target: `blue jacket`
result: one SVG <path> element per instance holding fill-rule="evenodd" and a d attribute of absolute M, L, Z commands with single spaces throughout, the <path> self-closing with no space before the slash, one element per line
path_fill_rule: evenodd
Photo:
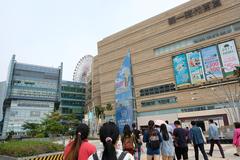
<path fill-rule="evenodd" d="M 219 140 L 219 135 L 217 126 L 213 123 L 212 122 L 209 126 L 209 131 L 208 129 L 209 134 L 209 138 L 207 139 L 211 140 L 211 139 L 215 140 Z"/>
<path fill-rule="evenodd" d="M 204 139 L 203 138 L 201 129 L 195 125 L 190 129 L 190 139 L 192 140 L 193 144 L 203 144 L 204 143 Z"/>
<path fill-rule="evenodd" d="M 148 130 L 144 132 L 143 141 L 144 142 L 146 143 L 147 151 L 147 155 L 160 155 L 160 146 L 159 148 L 154 150 L 150 147 L 149 142 L 149 131 Z M 159 138 L 160 144 L 162 141 L 162 137 L 161 139 L 160 133 L 157 129 L 153 129 L 156 131 Z"/>

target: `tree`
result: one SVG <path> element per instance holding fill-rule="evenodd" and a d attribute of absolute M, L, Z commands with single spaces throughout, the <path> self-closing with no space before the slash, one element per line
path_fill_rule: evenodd
<path fill-rule="evenodd" d="M 104 118 L 105 118 L 105 112 L 104 114 L 105 108 L 101 107 L 103 106 L 97 105 L 99 106 L 95 106 L 95 114 L 97 119 Z"/>
<path fill-rule="evenodd" d="M 52 136 L 54 137 L 58 135 L 68 135 L 72 134 L 71 131 L 73 131 L 80 122 L 76 117 L 74 114 L 70 115 L 62 115 L 58 112 L 53 112 L 49 114 L 48 114 L 45 119 L 42 120 L 41 124 L 31 123 L 25 122 L 25 123 L 22 127 L 28 132 L 30 136 L 34 137 L 40 134 L 47 136 Z"/>
<path fill-rule="evenodd" d="M 23 127 L 24 130 L 27 130 L 27 134 L 32 137 L 35 137 L 40 131 L 40 124 L 34 123 L 25 122 L 22 127 Z"/>
<path fill-rule="evenodd" d="M 106 109 L 107 111 L 111 111 L 113 108 L 111 103 L 107 103 L 106 105 Z"/>

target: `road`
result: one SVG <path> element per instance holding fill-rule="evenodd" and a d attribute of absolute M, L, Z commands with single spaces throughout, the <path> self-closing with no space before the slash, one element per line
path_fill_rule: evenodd
<path fill-rule="evenodd" d="M 213 156 L 208 158 L 210 159 L 208 160 L 240 160 L 240 157 L 237 157 L 233 155 L 235 152 L 235 148 L 230 144 L 222 144 L 222 146 L 224 150 L 226 158 L 225 159 L 221 158 L 221 155 L 217 146 L 215 144 L 214 149 Z M 188 151 L 189 156 L 189 160 L 195 160 L 194 154 L 194 150 L 192 146 L 190 144 L 189 146 L 189 153 Z M 90 143 L 94 144 L 97 148 L 99 150 L 103 150 L 102 144 L 97 140 L 91 140 Z M 146 148 L 144 143 L 143 147 L 144 153 L 142 153 L 142 159 L 140 160 L 146 160 Z M 210 145 L 208 144 L 206 144 L 205 147 L 206 152 L 208 152 L 210 147 Z M 199 155 L 199 159 L 202 160 L 203 158 L 200 151 Z"/>

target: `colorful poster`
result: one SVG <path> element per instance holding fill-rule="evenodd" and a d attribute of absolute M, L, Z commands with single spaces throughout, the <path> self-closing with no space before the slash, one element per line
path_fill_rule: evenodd
<path fill-rule="evenodd" d="M 115 82 L 115 91 L 116 111 L 116 122 L 119 128 L 120 132 L 121 133 L 122 133 L 124 125 L 127 124 L 131 125 L 133 122 L 133 110 L 134 104 L 133 91 L 133 87 L 131 67 L 132 67 L 131 63 L 130 52 L 128 52 L 128 53 L 125 58 L 124 57 L 123 63 L 117 74 L 117 76 Z"/>
<path fill-rule="evenodd" d="M 194 51 L 186 54 L 188 63 L 189 71 L 191 79 L 191 83 L 194 84 L 200 83 L 205 81 L 205 78 L 203 66 L 200 52 L 196 51 Z"/>
<path fill-rule="evenodd" d="M 225 42 L 218 45 L 219 51 L 220 53 L 223 66 L 223 71 L 224 69 L 225 76 L 229 76 L 233 75 L 233 71 L 235 70 L 235 66 L 239 66 L 239 59 L 238 55 L 234 41 L 235 40 L 230 40 L 232 41 Z"/>
<path fill-rule="evenodd" d="M 174 73 L 176 84 L 177 86 L 181 86 L 185 85 L 190 84 L 190 79 L 188 67 L 186 56 L 185 54 L 181 54 L 179 55 L 178 55 L 174 57 L 173 58 L 173 63 Z"/>
<path fill-rule="evenodd" d="M 223 78 L 223 74 L 222 72 L 221 65 L 218 54 L 217 46 L 212 46 L 208 47 L 201 49 L 202 58 L 204 66 L 206 79 L 210 81 L 211 80 L 217 79 L 219 78 Z"/>

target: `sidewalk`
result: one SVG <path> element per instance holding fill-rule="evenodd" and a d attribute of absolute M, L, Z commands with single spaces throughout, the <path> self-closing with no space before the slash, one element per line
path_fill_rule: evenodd
<path fill-rule="evenodd" d="M 225 155 L 226 158 L 225 159 L 221 158 L 221 155 L 219 150 L 216 144 L 214 147 L 214 150 L 213 155 L 211 158 L 209 155 L 209 160 L 240 160 L 240 157 L 237 157 L 233 155 L 236 151 L 234 147 L 230 144 L 222 144 L 222 145 Z M 189 160 L 195 160 L 194 151 L 194 150 L 193 146 L 189 145 L 189 150 L 188 154 L 189 156 Z M 210 152 L 209 151 L 210 146 L 211 145 L 207 144 L 206 143 L 205 148 L 206 153 Z M 142 154 L 142 158 L 140 159 L 145 160 L 146 160 L 146 152 Z M 203 158 L 201 153 L 199 150 L 199 160 L 203 160 Z"/>

